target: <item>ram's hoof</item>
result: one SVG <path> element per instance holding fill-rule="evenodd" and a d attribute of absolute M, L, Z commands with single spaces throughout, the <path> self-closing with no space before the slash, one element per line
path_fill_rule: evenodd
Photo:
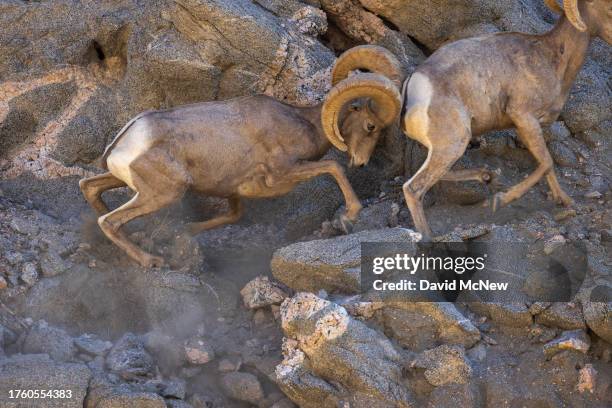
<path fill-rule="evenodd" d="M 354 223 L 350 220 L 344 215 L 340 217 L 340 222 L 341 230 L 347 235 L 352 233 L 354 228 Z"/>
<path fill-rule="evenodd" d="M 158 268 L 164 266 L 164 260 L 162 257 L 150 255 L 146 255 L 140 262 L 143 267 L 148 268 Z"/>

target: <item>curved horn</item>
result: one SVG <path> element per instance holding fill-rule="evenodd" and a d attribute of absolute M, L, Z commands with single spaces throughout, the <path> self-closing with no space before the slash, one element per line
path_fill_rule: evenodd
<path fill-rule="evenodd" d="M 544 0 L 546 5 L 550 9 L 554 12 L 558 14 L 563 14 L 563 9 L 557 2 L 557 0 Z"/>
<path fill-rule="evenodd" d="M 578 30 L 583 32 L 587 30 L 587 27 L 582 18 L 579 9 L 578 4 L 578 0 L 563 0 L 563 6 L 566 16 L 572 25 L 578 29 Z"/>
<path fill-rule="evenodd" d="M 400 88 L 404 78 L 404 73 L 401 65 L 395 55 L 388 50 L 380 46 L 372 45 L 362 45 L 350 49 L 341 55 L 337 60 L 332 71 L 332 86 L 334 86 L 347 77 L 350 72 L 357 69 L 364 69 L 373 73 L 377 73 L 385 76 L 395 83 L 398 88 Z"/>
<path fill-rule="evenodd" d="M 321 119 L 324 133 L 331 143 L 341 151 L 347 151 L 347 147 L 339 129 L 339 117 L 343 107 L 350 101 L 360 98 L 370 98 L 374 103 L 376 114 L 381 121 L 384 127 L 390 125 L 399 115 L 401 107 L 401 97 L 398 88 L 392 80 L 380 74 L 365 73 L 342 80 L 329 92 L 322 108 Z"/>

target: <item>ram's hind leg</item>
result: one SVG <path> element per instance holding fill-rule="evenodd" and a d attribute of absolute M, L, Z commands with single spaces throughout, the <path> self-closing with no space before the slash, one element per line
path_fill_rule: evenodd
<path fill-rule="evenodd" d="M 416 229 L 426 238 L 432 238 L 432 233 L 425 216 L 423 205 L 423 200 L 425 195 L 431 188 L 435 184 L 447 174 L 452 166 L 463 154 L 470 140 L 470 133 L 463 127 L 456 133 L 449 133 L 448 130 L 435 136 L 435 142 L 430 149 L 426 161 L 412 178 L 404 184 L 403 189 L 406 202 L 412 216 Z"/>
<path fill-rule="evenodd" d="M 151 213 L 163 208 L 180 199 L 186 190 L 189 183 L 189 176 L 181 165 L 172 160 L 165 152 L 149 153 L 149 157 L 138 158 L 130 167 L 132 181 L 137 193 L 131 200 L 113 211 L 100 217 L 97 222 L 105 235 L 121 248 L 132 258 L 145 267 L 162 266 L 163 259 L 146 252 L 131 242 L 124 232 L 120 230 L 123 225 L 134 219 Z"/>
<path fill-rule="evenodd" d="M 494 196 L 492 206 L 494 211 L 498 208 L 507 204 L 521 197 L 543 177 L 545 176 L 555 200 L 566 205 L 571 205 L 573 201 L 561 188 L 554 172 L 553 162 L 545 142 L 540 125 L 537 119 L 530 115 L 518 114 L 513 119 L 520 139 L 534 157 L 538 163 L 537 169 L 524 180 L 512 187 L 505 193 L 498 193 Z"/>
<path fill-rule="evenodd" d="M 243 211 L 242 203 L 239 197 L 233 197 L 228 200 L 230 208 L 230 211 L 226 214 L 217 217 L 203 222 L 197 222 L 188 224 L 188 229 L 191 234 L 195 235 L 205 230 L 215 228 L 223 225 L 237 222 L 242 215 Z"/>
<path fill-rule="evenodd" d="M 99 216 L 100 216 L 109 212 L 107 207 L 101 198 L 101 194 L 105 191 L 115 188 L 122 187 L 126 185 L 123 181 L 117 178 L 109 172 L 106 173 L 83 179 L 79 181 L 79 186 L 87 202 L 92 206 Z"/>

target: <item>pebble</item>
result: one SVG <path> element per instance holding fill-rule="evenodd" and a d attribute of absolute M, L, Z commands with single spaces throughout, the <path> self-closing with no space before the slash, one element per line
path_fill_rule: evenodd
<path fill-rule="evenodd" d="M 566 331 L 562 333 L 560 337 L 544 345 L 544 354 L 549 358 L 564 350 L 574 350 L 586 354 L 590 348 L 591 342 L 587 333 L 583 330 L 578 330 Z"/>
<path fill-rule="evenodd" d="M 264 394 L 262 386 L 256 376 L 252 374 L 243 372 L 233 372 L 224 374 L 221 380 L 222 387 L 231 398 L 257 405 L 259 401 L 264 398 Z"/>
<path fill-rule="evenodd" d="M 577 386 L 577 390 L 581 393 L 587 392 L 593 393 L 595 386 L 597 378 L 597 372 L 594 368 L 592 364 L 586 364 L 583 368 L 579 370 L 579 378 Z"/>
<path fill-rule="evenodd" d="M 215 356 L 214 351 L 211 345 L 203 339 L 199 338 L 195 338 L 187 341 L 184 346 L 185 354 L 187 361 L 192 364 L 196 365 L 200 365 L 205 364 L 213 360 Z"/>
<path fill-rule="evenodd" d="M 593 191 L 586 194 L 585 193 L 585 198 L 594 199 L 598 199 L 602 197 L 602 194 L 598 191 Z"/>
<path fill-rule="evenodd" d="M 22 272 L 20 277 L 23 282 L 30 286 L 34 285 L 38 279 L 38 272 L 35 264 L 28 262 L 23 265 Z"/>

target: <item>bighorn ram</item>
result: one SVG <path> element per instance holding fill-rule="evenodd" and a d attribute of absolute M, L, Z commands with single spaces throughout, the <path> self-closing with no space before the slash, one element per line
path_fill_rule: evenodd
<path fill-rule="evenodd" d="M 405 134 L 429 148 L 428 157 L 420 169 L 403 187 L 405 198 L 417 229 L 426 236 L 432 236 L 423 209 L 423 196 L 440 179 L 456 180 L 477 179 L 487 181 L 490 177 L 485 170 L 474 169 L 451 172 L 451 167 L 463 154 L 472 136 L 489 131 L 516 127 L 520 139 L 538 162 L 538 168 L 525 179 L 504 193 L 497 193 L 492 200 L 493 211 L 519 198 L 544 176 L 555 200 L 565 205 L 572 205 L 572 199 L 562 191 L 553 169 L 553 163 L 542 135 L 541 125 L 553 122 L 559 115 L 568 97 L 570 89 L 585 59 L 591 38 L 597 36 L 612 44 L 612 0 L 564 0 L 562 9 L 555 0 L 544 0 L 551 9 L 564 15 L 550 32 L 540 35 L 530 35 L 519 33 L 497 33 L 457 41 L 443 46 L 428 58 L 403 85 L 401 126 Z M 332 141 L 340 150 L 348 147 L 328 116 L 324 126 L 327 132 L 335 135 Z M 369 58 L 353 63 L 350 69 L 373 69 Z M 335 70 L 334 83 L 342 80 L 346 73 Z"/>
<path fill-rule="evenodd" d="M 378 72 L 356 75 L 333 87 L 322 104 L 310 107 L 290 106 L 266 96 L 254 96 L 189 105 L 166 110 L 146 112 L 131 120 L 119 133 L 107 148 L 102 158 L 103 166 L 109 172 L 79 181 L 80 187 L 86 199 L 99 215 L 98 223 L 105 235 L 143 266 L 160 266 L 164 260 L 146 252 L 130 242 L 120 228 L 132 219 L 154 212 L 180 199 L 188 188 L 212 196 L 227 198 L 231 212 L 208 221 L 190 224 L 190 229 L 194 233 L 237 221 L 241 215 L 241 198 L 275 197 L 286 194 L 298 183 L 323 174 L 331 174 L 339 185 L 346 201 L 346 214 L 341 218 L 345 225 L 358 217 L 361 206 L 340 165 L 330 160 L 318 161 L 331 147 L 332 130 L 323 127 L 321 123 L 341 123 L 344 135 L 350 142 L 351 164 L 362 165 L 367 162 L 383 129 L 394 121 L 400 112 L 399 92 L 402 80 L 394 75 L 400 65 L 380 64 L 378 60 L 387 60 L 390 55 L 386 51 L 370 50 L 351 54 L 374 59 L 371 66 L 378 66 Z M 110 212 L 100 197 L 104 191 L 126 185 L 137 193 L 130 201 Z M 335 68 L 342 71 L 347 59 L 340 58 Z"/>

